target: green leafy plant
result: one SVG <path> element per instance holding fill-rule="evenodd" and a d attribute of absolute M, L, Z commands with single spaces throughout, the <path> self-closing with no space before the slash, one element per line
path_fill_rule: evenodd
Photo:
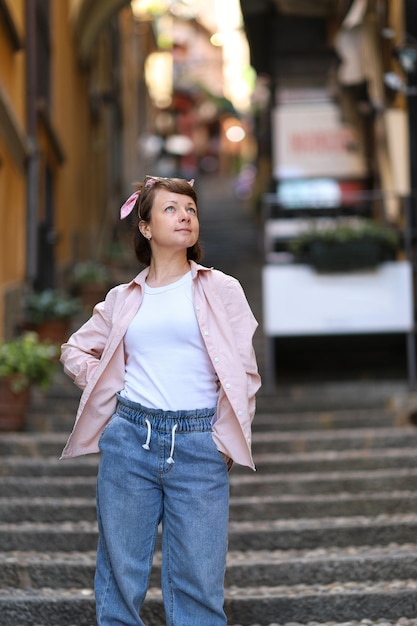
<path fill-rule="evenodd" d="M 0 340 L 0 378 L 9 378 L 12 391 L 17 393 L 33 385 L 45 388 L 49 386 L 57 366 L 57 357 L 59 353 L 59 347 L 49 342 L 40 342 L 36 332 L 27 332 L 20 336 L 9 341 Z"/>
<path fill-rule="evenodd" d="M 373 268 L 383 262 L 394 258 L 394 251 L 399 247 L 399 238 L 398 233 L 395 229 L 380 223 L 369 220 L 337 220 L 337 221 L 321 223 L 302 233 L 291 242 L 290 249 L 296 259 L 313 267 L 318 271 L 329 272 L 339 272 L 361 270 L 367 268 Z"/>
<path fill-rule="evenodd" d="M 106 265 L 97 261 L 91 260 L 76 263 L 72 272 L 72 282 L 75 287 L 80 287 L 87 284 L 104 284 L 108 282 L 109 278 L 109 273 Z"/>
<path fill-rule="evenodd" d="M 70 296 L 64 292 L 58 290 L 49 289 L 39 292 L 31 292 L 26 295 L 23 308 L 25 321 L 35 325 L 39 325 L 46 321 L 55 320 L 68 320 L 80 311 L 80 304 L 78 299 Z"/>
<path fill-rule="evenodd" d="M 325 243 L 341 244 L 356 241 L 377 241 L 386 248 L 392 250 L 396 250 L 399 245 L 399 237 L 397 231 L 392 227 L 370 220 L 363 220 L 356 223 L 344 221 L 338 221 L 332 224 L 327 223 L 321 226 L 317 225 L 297 236 L 290 244 L 290 251 L 297 255 L 308 253 L 311 245 L 318 242 Z"/>

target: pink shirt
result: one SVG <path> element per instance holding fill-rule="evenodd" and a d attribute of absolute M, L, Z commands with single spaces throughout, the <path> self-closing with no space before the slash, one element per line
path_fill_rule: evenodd
<path fill-rule="evenodd" d="M 221 272 L 191 262 L 193 282 L 193 299 L 198 323 L 210 358 L 217 373 L 221 385 L 218 398 L 217 419 L 213 427 L 213 438 L 219 450 L 232 458 L 235 462 L 255 469 L 251 452 L 251 425 L 255 412 L 255 395 L 261 384 L 252 342 L 257 323 L 250 309 L 241 286 L 236 279 Z M 150 268 L 146 268 L 130 283 L 120 285 L 110 290 L 105 300 L 96 306 L 92 316 L 62 347 L 61 361 L 65 371 L 83 391 L 80 401 L 73 430 L 60 458 L 68 458 L 99 451 L 98 443 L 101 433 L 115 411 L 117 400 L 115 394 L 124 387 L 125 360 L 123 339 L 129 325 L 142 301 L 144 283 Z"/>

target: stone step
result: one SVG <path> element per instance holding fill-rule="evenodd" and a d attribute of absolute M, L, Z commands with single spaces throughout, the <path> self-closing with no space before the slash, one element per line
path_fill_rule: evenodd
<path fill-rule="evenodd" d="M 330 383 L 317 382 L 303 385 L 291 384 L 283 386 L 278 385 L 274 393 L 266 393 L 262 387 L 257 399 L 257 415 L 255 423 L 259 422 L 260 427 L 261 414 L 278 415 L 284 424 L 287 419 L 296 418 L 298 413 L 324 413 L 321 419 L 330 419 L 328 413 L 353 413 L 358 412 L 357 423 L 362 419 L 371 419 L 376 422 L 378 412 L 382 421 L 390 420 L 391 416 L 395 419 L 404 417 L 398 410 L 394 411 L 391 406 L 396 404 L 396 398 L 403 398 L 407 393 L 407 385 L 402 381 L 385 381 L 384 386 L 377 382 L 346 382 Z M 52 386 L 47 392 L 34 391 L 32 403 L 27 422 L 27 431 L 47 431 L 52 429 L 59 432 L 67 432 L 73 423 L 80 396 L 80 392 L 59 368 Z M 335 419 L 336 428 L 338 420 Z M 343 415 L 339 418 L 343 421 Z"/>
<path fill-rule="evenodd" d="M 259 550 L 313 550 L 323 548 L 388 545 L 393 543 L 400 544 L 413 544 L 417 535 L 417 514 L 404 514 L 378 515 L 374 517 L 357 516 L 262 520 L 260 516 L 256 521 L 231 520 L 229 527 L 229 547 L 231 551 Z M 84 552 L 95 551 L 97 544 L 97 526 L 95 521 L 80 521 L 52 523 L 44 522 L 16 522 L 8 523 L 0 522 L 0 542 L 3 552 L 26 552 L 43 551 L 49 554 L 56 552 Z"/>
<path fill-rule="evenodd" d="M 264 454 L 258 454 L 254 455 L 255 464 L 260 475 L 273 473 L 278 474 L 288 473 L 323 472 L 342 471 L 353 469 L 360 471 L 367 470 L 411 468 L 417 467 L 417 457 L 415 448 L 378 448 L 376 449 L 354 450 L 354 449 L 335 451 L 328 450 L 302 453 Z M 234 474 L 246 475 L 246 471 L 236 466 L 233 470 Z"/>
<path fill-rule="evenodd" d="M 76 412 L 76 407 L 68 408 L 65 412 L 59 413 L 48 407 L 42 409 L 32 410 L 26 418 L 26 423 L 25 432 L 33 432 L 37 433 L 44 432 L 52 432 L 69 434 L 73 428 Z"/>
<path fill-rule="evenodd" d="M 407 414 L 381 409 L 370 409 L 350 411 L 342 410 L 332 410 L 315 412 L 271 412 L 268 408 L 263 412 L 257 414 L 254 424 L 254 432 L 261 432 L 279 428 L 280 431 L 293 430 L 324 430 L 346 428 L 377 428 L 409 425 Z M 68 433 L 72 431 L 77 407 L 68 402 L 56 410 L 56 399 L 50 399 L 51 407 L 46 403 L 42 406 L 34 407 L 27 416 L 26 427 L 26 432 L 45 432 Z"/>
<path fill-rule="evenodd" d="M 324 411 L 284 412 L 270 411 L 266 406 L 262 412 L 257 412 L 253 426 L 255 432 L 277 430 L 281 431 L 304 430 L 325 430 L 345 428 L 353 429 L 362 428 L 400 427 L 410 425 L 407 414 L 403 412 L 381 409 L 357 409 L 353 411 L 344 409 Z"/>
<path fill-rule="evenodd" d="M 230 520 L 250 521 L 259 519 L 272 520 L 303 517 L 318 518 L 325 516 L 375 516 L 379 514 L 412 513 L 417 507 L 417 491 L 365 492 L 354 494 L 343 492 L 332 494 L 302 495 L 282 495 L 231 497 L 230 504 Z M 11 523 L 23 521 L 38 522 L 52 521 L 57 522 L 84 520 L 95 521 L 95 498 L 65 497 L 27 497 L 25 498 L 0 498 L 0 520 Z"/>
<path fill-rule="evenodd" d="M 258 496 L 236 497 L 231 499 L 230 508 L 230 520 L 253 521 L 258 519 L 273 520 L 303 517 L 318 518 L 325 516 L 367 516 L 388 515 L 398 513 L 404 514 L 411 513 L 416 510 L 417 500 L 417 492 L 406 491 L 388 492 L 379 493 L 367 492 L 356 494 L 351 494 L 343 492 L 332 495 L 323 494 L 307 496 L 286 495 L 282 496 Z"/>
<path fill-rule="evenodd" d="M 279 453 L 294 453 L 330 450 L 334 452 L 345 450 L 360 450 L 408 447 L 417 446 L 417 429 L 410 427 L 403 427 L 399 428 L 384 428 L 345 429 L 325 431 L 295 431 L 283 432 L 277 431 L 254 433 L 253 438 L 254 454 Z"/>
<path fill-rule="evenodd" d="M 347 409 L 343 407 L 319 411 L 310 409 L 298 410 L 293 405 L 284 411 L 273 407 L 278 403 L 273 397 L 258 403 L 254 426 L 261 430 L 279 427 L 280 430 L 287 430 L 307 428 L 339 428 L 344 426 L 359 427 L 370 426 L 374 427 L 400 425 L 407 422 L 407 414 L 395 408 L 379 407 Z M 62 432 L 61 421 L 65 421 L 65 427 L 74 420 L 78 404 L 79 398 L 65 397 L 52 395 L 43 397 L 41 401 L 32 402 L 28 415 L 27 425 L 29 432 L 36 432 L 39 424 L 44 420 L 56 427 L 58 432 Z M 40 431 L 46 431 L 42 427 Z"/>
<path fill-rule="evenodd" d="M 255 623 L 263 625 L 277 622 L 306 623 L 333 621 L 336 615 L 338 620 L 379 619 L 396 619 L 399 613 L 406 617 L 415 617 L 415 595 L 417 587 L 417 581 L 412 579 L 403 581 L 382 581 L 378 583 L 336 582 L 329 585 L 306 585 L 263 587 L 248 587 L 231 589 L 226 599 L 226 608 L 230 621 L 247 625 Z"/>
<path fill-rule="evenodd" d="M 393 448 L 409 448 L 417 445 L 417 428 L 405 426 L 389 428 L 373 428 L 328 430 L 286 431 L 253 432 L 253 447 L 255 455 L 268 454 L 283 454 L 322 451 L 363 450 Z M 67 438 L 67 433 L 55 433 L 3 433 L 0 442 L 0 457 L 9 455 L 40 457 L 51 457 L 59 458 Z"/>
<path fill-rule="evenodd" d="M 363 492 L 411 491 L 417 490 L 417 468 L 405 468 L 395 469 L 338 471 L 276 474 L 261 474 L 239 475 L 230 479 L 231 490 L 232 496 L 243 497 L 254 495 L 266 496 L 271 495 L 303 495 L 336 494 L 346 493 L 355 494 Z"/>
<path fill-rule="evenodd" d="M 311 550 L 334 547 L 345 548 L 368 545 L 388 545 L 392 543 L 400 544 L 413 543 L 416 537 L 417 525 L 417 515 L 412 514 L 398 514 L 370 516 L 333 517 L 311 518 L 262 520 L 261 516 L 255 521 L 231 521 L 229 525 L 229 545 L 231 550 Z"/>
<path fill-rule="evenodd" d="M 22 479 L 26 477 L 51 477 L 71 477 L 75 479 L 83 477 L 96 477 L 98 468 L 99 456 L 95 454 L 93 454 L 62 461 L 56 456 L 46 457 L 42 458 L 21 456 L 0 456 L 0 477 L 21 477 Z M 0 494 L 3 490 L 3 482 L 0 486 Z"/>
<path fill-rule="evenodd" d="M 286 474 L 324 472 L 347 471 L 353 468 L 357 471 L 410 468 L 417 468 L 417 456 L 415 448 L 401 448 L 356 450 L 352 449 L 334 452 L 329 450 L 301 453 L 285 453 L 255 454 L 254 458 L 257 469 L 257 478 L 270 474 Z M 5 477 L 96 477 L 99 457 L 94 454 L 62 461 L 56 456 L 41 458 L 36 457 L 0 455 L 0 476 Z M 235 465 L 231 476 L 231 480 L 236 476 L 243 477 L 252 476 L 248 469 Z M 0 493 L 4 493 L 5 484 L 2 479 L 0 487 Z"/>
<path fill-rule="evenodd" d="M 273 394 L 266 393 L 262 387 L 257 399 L 257 422 L 261 413 L 280 414 L 299 412 L 341 412 L 354 409 L 363 413 L 381 413 L 381 419 L 388 419 L 393 410 L 389 407 L 397 397 L 403 398 L 407 393 L 407 387 L 403 382 L 387 381 L 383 384 L 358 382 L 352 383 L 344 382 L 327 384 L 323 383 L 278 386 Z M 47 392 L 37 391 L 33 393 L 32 401 L 27 421 L 27 431 L 46 431 L 52 429 L 59 432 L 66 431 L 74 419 L 81 393 L 61 370 L 57 371 L 54 384 Z"/>
<path fill-rule="evenodd" d="M 353 581 L 360 582 L 386 580 L 405 580 L 414 578 L 417 564 L 417 544 L 391 544 L 387 546 L 367 546 L 310 550 L 250 551 L 230 551 L 228 555 L 225 588 L 236 586 L 240 587 L 252 586 L 255 580 L 258 586 L 327 585 L 335 581 L 342 582 Z M 5 587 L 41 589 L 48 587 L 90 589 L 93 585 L 95 566 L 95 551 L 85 552 L 59 552 L 55 553 L 23 552 L 0 553 L 0 587 Z M 161 566 L 161 553 L 156 551 L 150 585 L 156 587 L 160 584 Z"/>
<path fill-rule="evenodd" d="M 59 458 L 67 438 L 67 434 L 53 432 L 49 433 L 11 432 L 9 433 L 2 433 L 0 440 L 0 457 L 12 455 L 32 457 L 38 458 L 51 457 Z"/>
<path fill-rule="evenodd" d="M 77 552 L 25 552 L 15 551 L 0 553 L 0 588 L 12 587 L 16 589 L 23 588 L 39 589 L 56 587 L 62 589 L 67 588 L 80 589 L 93 587 L 96 555 L 95 551 Z"/>
<path fill-rule="evenodd" d="M 96 626 L 95 615 L 95 603 L 92 589 L 64 589 L 54 588 L 17 590 L 13 588 L 0 589 L 0 607 L 1 623 L 6 626 Z"/>
<path fill-rule="evenodd" d="M 374 583 L 346 582 L 327 585 L 308 585 L 260 587 L 237 587 L 227 590 L 225 598 L 225 608 L 229 622 L 245 626 L 252 624 L 262 625 L 290 622 L 300 624 L 333 620 L 334 614 L 342 621 L 362 619 L 379 620 L 397 619 L 399 610 L 404 617 L 413 617 L 415 613 L 415 596 L 417 589 L 417 580 L 384 581 Z M 40 590 L 0 589 L 0 611 L 3 625 L 36 626 L 54 625 L 65 626 L 95 626 L 93 589 L 56 589 L 46 588 Z M 148 626 L 161 626 L 165 621 L 160 590 L 150 587 L 142 613 L 142 618 Z"/>
<path fill-rule="evenodd" d="M 359 428 L 369 426 L 376 427 L 406 424 L 408 420 L 406 412 L 394 406 L 390 408 L 390 402 L 385 402 L 377 406 L 348 408 L 343 400 L 340 406 L 326 406 L 323 410 L 315 409 L 309 405 L 299 407 L 292 397 L 290 403 L 283 404 L 283 399 L 278 396 L 265 396 L 258 399 L 256 419 L 254 423 L 255 429 L 262 430 L 278 426 L 280 430 L 305 429 L 319 429 L 349 427 Z M 27 431 L 32 432 L 43 432 L 48 431 L 61 432 L 72 427 L 74 421 L 79 399 L 78 391 L 68 394 L 63 393 L 64 384 L 57 390 L 53 388 L 39 399 L 32 402 L 27 421 Z"/>
<path fill-rule="evenodd" d="M 1 478 L 0 493 L 0 502 L 10 499 L 19 498 L 26 501 L 29 507 L 31 499 L 48 498 L 56 500 L 57 507 L 61 499 L 76 498 L 88 498 L 93 499 L 95 496 L 96 478 L 93 476 L 78 476 L 52 477 L 44 476 L 32 478 L 30 477 L 14 477 L 6 476 Z"/>
<path fill-rule="evenodd" d="M 315 621 L 301 624 L 303 623 L 297 622 L 296 625 L 293 621 L 284 623 L 275 622 L 264 626 L 416 626 L 416 619 L 412 618 L 400 617 L 401 618 L 386 619 L 384 618 L 372 620 L 365 618 L 357 620 L 350 620 L 347 622 L 341 622 L 332 620 L 324 622 L 320 621 L 320 622 Z M 259 621 L 255 624 L 249 625 L 246 626 L 260 626 Z M 239 623 L 232 626 L 242 626 Z"/>
<path fill-rule="evenodd" d="M 397 400 L 406 397 L 409 392 L 406 380 L 363 381 L 359 380 L 333 380 L 327 381 L 317 380 L 299 383 L 278 381 L 273 391 L 262 388 L 257 397 L 257 413 L 272 412 L 277 413 L 307 411 L 320 411 L 377 409 L 386 410 L 395 405 Z"/>
<path fill-rule="evenodd" d="M 231 495 L 235 497 L 264 496 L 276 495 L 281 496 L 289 495 L 300 496 L 335 494 L 346 493 L 355 494 L 363 492 L 412 491 L 417 490 L 417 468 L 406 468 L 376 469 L 375 470 L 312 472 L 260 474 L 259 470 L 256 474 L 232 474 L 230 478 Z M 14 476 L 3 474 L 0 489 L 0 503 L 8 498 L 86 498 L 95 496 L 96 477 L 94 472 L 96 468 L 92 467 L 91 475 L 49 475 L 43 472 L 41 476 L 31 474 Z"/>

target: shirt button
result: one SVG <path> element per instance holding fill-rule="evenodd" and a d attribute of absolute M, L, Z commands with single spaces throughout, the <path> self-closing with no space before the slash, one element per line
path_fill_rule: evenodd
<path fill-rule="evenodd" d="M 228 389 L 232 388 L 231 387 L 231 384 L 230 383 L 226 383 L 225 387 Z"/>
<path fill-rule="evenodd" d="M 209 335 L 209 333 L 206 329 L 206 331 L 204 331 L 204 335 L 207 336 Z"/>
<path fill-rule="evenodd" d="M 200 306 L 196 306 L 196 310 L 199 311 L 200 311 Z"/>
<path fill-rule="evenodd" d="M 240 418 L 243 414 L 243 411 L 239 410 L 237 413 L 237 414 Z"/>
<path fill-rule="evenodd" d="M 220 360 L 219 357 L 215 357 L 214 360 L 217 364 Z"/>

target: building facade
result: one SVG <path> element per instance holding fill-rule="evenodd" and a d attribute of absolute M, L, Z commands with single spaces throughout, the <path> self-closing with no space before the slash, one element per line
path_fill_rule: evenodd
<path fill-rule="evenodd" d="M 158 3 L 134 0 L 0 0 L 0 337 L 9 337 L 16 333 L 24 291 L 66 287 L 67 276 L 77 261 L 88 259 L 103 261 L 115 251 L 127 228 L 119 222 L 118 211 L 122 202 L 132 191 L 132 184 L 150 171 L 165 175 L 180 171 L 185 176 L 217 159 L 220 148 L 226 156 L 232 143 L 221 141 L 222 123 L 229 113 L 230 102 L 224 98 L 223 53 L 209 41 L 216 30 L 215 7 L 209 0 L 199 12 L 199 4 L 175 0 Z M 240 28 L 233 26 L 234 37 Z"/>
<path fill-rule="evenodd" d="M 141 158 L 137 148 L 137 138 L 149 115 L 149 103 L 144 77 L 144 63 L 147 56 L 156 47 L 151 21 L 138 23 L 133 18 L 129 3 L 82 0 L 0 0 L 0 337 L 14 334 L 23 291 L 32 288 L 40 289 L 62 286 L 66 269 L 77 260 L 96 257 L 109 246 L 118 218 L 115 208 L 131 189 L 130 183 L 137 178 Z"/>
<path fill-rule="evenodd" d="M 415 145 L 415 113 L 417 102 L 412 88 L 417 76 L 416 5 L 410 0 L 293 0 L 240 0 L 251 52 L 252 63 L 261 79 L 268 82 L 271 97 L 267 104 L 270 126 L 265 130 L 265 118 L 262 129 L 272 142 L 261 142 L 260 155 L 269 161 L 268 181 L 273 185 L 288 177 L 292 163 L 290 154 L 282 150 L 282 135 L 273 120 L 283 120 L 279 128 L 285 130 L 291 122 L 291 109 L 298 105 L 304 116 L 305 133 L 309 132 L 309 112 L 316 110 L 318 103 L 324 103 L 337 114 L 340 132 L 345 134 L 345 156 L 352 157 L 356 151 L 356 160 L 344 165 L 341 153 L 329 151 L 327 155 L 330 167 L 327 176 L 352 179 L 360 183 L 359 188 L 370 190 L 376 189 L 386 194 L 385 201 L 388 220 L 400 220 L 400 202 L 395 196 L 404 197 L 416 188 L 415 171 Z M 314 144 L 304 138 L 304 154 L 299 141 L 298 158 L 319 162 L 323 157 L 323 142 Z M 335 174 L 332 170 L 338 159 L 345 171 Z M 305 177 L 315 177 L 315 171 L 306 168 Z M 328 133 L 336 131 L 333 123 Z"/>

